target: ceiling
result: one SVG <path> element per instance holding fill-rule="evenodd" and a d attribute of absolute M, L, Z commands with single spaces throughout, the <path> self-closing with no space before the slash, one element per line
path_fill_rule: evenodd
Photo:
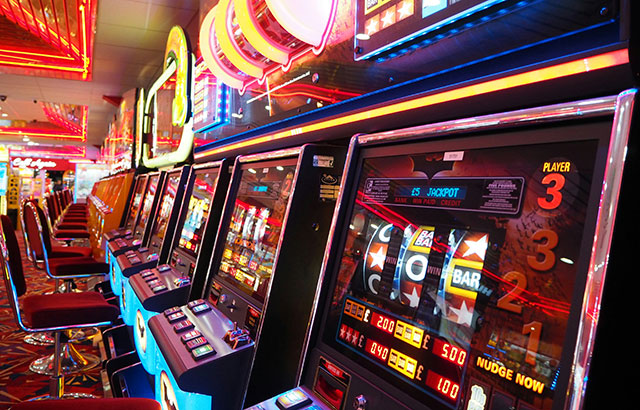
<path fill-rule="evenodd" d="M 43 120 L 41 102 L 88 106 L 87 133 L 86 142 L 61 140 L 42 139 L 43 144 L 52 144 L 99 146 L 104 139 L 117 108 L 107 97 L 118 97 L 128 90 L 139 87 L 148 88 L 162 71 L 164 54 L 167 37 L 172 26 L 179 25 L 185 29 L 191 39 L 191 48 L 195 51 L 199 21 L 199 0 L 98 0 L 95 35 L 92 60 L 91 80 L 87 81 L 18 74 L 14 71 L 0 70 L 0 96 L 6 96 L 6 101 L 0 101 L 1 120 L 22 120 L 28 123 Z M 19 137 L 0 137 L 0 143 L 5 144 L 10 142 L 23 143 Z M 97 150 L 89 148 L 88 153 Z"/>

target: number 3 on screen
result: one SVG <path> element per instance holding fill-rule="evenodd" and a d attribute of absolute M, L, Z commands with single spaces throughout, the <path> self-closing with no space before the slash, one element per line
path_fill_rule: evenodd
<path fill-rule="evenodd" d="M 551 210 L 557 208 L 560 204 L 562 200 L 562 195 L 561 190 L 565 184 L 565 178 L 562 174 L 556 173 L 552 173 L 545 176 L 542 180 L 541 183 L 548 186 L 546 191 L 547 197 L 539 197 L 537 200 L 538 205 L 545 210 Z"/>

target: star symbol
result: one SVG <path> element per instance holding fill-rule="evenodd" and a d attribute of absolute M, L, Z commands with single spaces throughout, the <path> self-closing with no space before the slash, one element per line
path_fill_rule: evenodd
<path fill-rule="evenodd" d="M 473 315 L 473 309 L 468 308 L 465 301 L 463 300 L 461 305 L 459 309 L 457 309 L 452 307 L 448 308 L 459 318 L 455 323 L 471 326 L 471 323 Z"/>
<path fill-rule="evenodd" d="M 340 330 L 340 338 L 343 339 L 344 339 L 345 335 L 346 326 L 344 325 L 343 324 Z"/>
<path fill-rule="evenodd" d="M 413 0 L 405 0 L 398 6 L 397 11 L 398 15 L 397 20 L 401 20 L 407 17 L 408 17 L 414 13 L 413 4 Z"/>
<path fill-rule="evenodd" d="M 403 293 L 410 303 L 409 306 L 413 308 L 418 307 L 420 299 L 415 287 L 413 287 L 412 290 L 411 294 L 404 292 Z"/>
<path fill-rule="evenodd" d="M 385 28 L 395 23 L 395 8 L 390 8 L 384 12 L 382 18 L 381 16 L 382 28 Z"/>
<path fill-rule="evenodd" d="M 484 260 L 486 252 L 488 245 L 488 235 L 484 235 L 482 238 L 477 241 L 466 240 L 465 243 L 468 247 L 468 250 L 464 253 L 463 257 L 466 257 L 470 255 L 477 254 L 480 258 L 480 259 Z"/>
<path fill-rule="evenodd" d="M 368 22 L 366 26 L 366 32 L 368 35 L 372 35 L 378 31 L 379 30 L 378 25 L 378 20 L 377 18 L 373 18 L 368 21 Z"/>
<path fill-rule="evenodd" d="M 372 262 L 371 263 L 370 268 L 374 268 L 373 267 L 378 265 L 381 270 L 384 268 L 384 264 L 386 255 L 386 251 L 384 250 L 382 246 L 380 246 L 377 251 L 376 253 L 370 252 L 369 254 L 371 258 Z"/>

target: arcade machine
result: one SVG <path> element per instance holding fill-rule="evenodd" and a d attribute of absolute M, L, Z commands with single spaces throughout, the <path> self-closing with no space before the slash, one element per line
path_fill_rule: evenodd
<path fill-rule="evenodd" d="M 143 270 L 156 267 L 159 260 L 166 260 L 170 251 L 176 224 L 185 192 L 186 185 L 191 173 L 191 166 L 186 165 L 167 172 L 159 198 L 159 203 L 154 213 L 150 215 L 152 219 L 151 223 L 147 222 L 150 228 L 149 233 L 144 239 L 139 246 L 134 249 L 130 249 L 115 257 L 113 277 L 116 277 L 115 281 L 120 283 L 121 290 L 119 294 L 122 319 L 129 326 L 133 326 L 133 320 L 127 308 L 127 296 L 130 296 L 130 288 L 128 284 L 128 277 Z"/>
<path fill-rule="evenodd" d="M 139 217 L 132 234 L 120 238 L 116 238 L 108 243 L 106 252 L 107 256 L 107 261 L 110 265 L 111 277 L 110 276 L 112 290 L 116 295 L 120 296 L 122 287 L 121 282 L 121 277 L 116 270 L 118 266 L 116 258 L 126 252 L 140 247 L 142 243 L 147 243 L 151 230 L 152 224 L 148 223 L 150 217 L 155 214 L 159 201 L 158 190 L 162 191 L 165 181 L 166 171 L 160 171 L 148 174 L 148 183 Z"/>
<path fill-rule="evenodd" d="M 137 224 L 139 212 L 147 187 L 148 177 L 145 173 L 137 176 L 132 196 L 124 222 L 119 228 L 112 230 L 104 234 L 102 240 L 103 247 L 106 252 L 106 247 L 109 242 L 114 239 L 130 235 L 133 233 L 133 227 Z"/>
<path fill-rule="evenodd" d="M 612 96 L 444 122 L 352 138 L 344 181 L 323 264 L 324 288 L 299 386 L 254 406 L 250 410 L 300 409 L 331 410 L 350 409 L 507 409 L 541 410 L 581 408 L 595 334 L 594 312 L 600 310 L 599 288 L 605 276 L 636 90 Z"/>
<path fill-rule="evenodd" d="M 170 308 L 148 320 L 148 330 L 157 343 L 156 399 L 166 407 L 185 408 L 241 409 L 247 386 L 253 394 L 270 394 L 283 386 L 294 386 L 303 342 L 310 323 L 326 237 L 341 177 L 345 152 L 344 148 L 318 145 L 307 145 L 296 148 L 237 157 L 207 277 L 194 279 L 187 304 Z M 266 379 L 262 377 L 267 369 L 271 376 Z"/>
<path fill-rule="evenodd" d="M 149 318 L 169 308 L 187 304 L 192 282 L 203 282 L 208 268 L 230 176 L 230 162 L 225 160 L 210 163 L 194 165 L 184 198 L 169 253 L 160 257 L 158 267 L 146 269 L 129 277 L 128 285 L 124 293 L 126 302 L 123 312 L 125 323 L 132 323 L 134 342 L 140 362 L 148 374 L 156 375 L 156 346 L 152 335 L 146 330 Z"/>

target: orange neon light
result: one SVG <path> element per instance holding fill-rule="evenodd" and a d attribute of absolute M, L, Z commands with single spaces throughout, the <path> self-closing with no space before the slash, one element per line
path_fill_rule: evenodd
<path fill-rule="evenodd" d="M 220 0 L 217 7 L 217 13 L 214 24 L 215 33 L 222 51 L 231 63 L 241 71 L 252 77 L 261 78 L 267 65 L 262 65 L 248 56 L 244 55 L 232 37 L 236 35 L 230 26 L 235 18 L 234 3 L 230 0 Z"/>
<path fill-rule="evenodd" d="M 215 23 L 217 6 L 214 6 L 205 17 L 202 21 L 199 36 L 200 48 L 203 60 L 211 72 L 221 81 L 233 88 L 239 89 L 243 87 L 246 77 L 241 75 L 222 63 L 216 49 Z"/>
<path fill-rule="evenodd" d="M 270 41 L 268 36 L 259 24 L 250 4 L 250 0 L 235 0 L 235 7 L 236 17 L 243 34 L 254 48 L 263 55 L 279 64 L 287 64 L 289 60 L 289 55 L 292 50 L 274 41 Z"/>
<path fill-rule="evenodd" d="M 257 144 L 275 141 L 307 133 L 370 119 L 377 118 L 398 113 L 474 96 L 487 94 L 496 91 L 504 90 L 524 85 L 533 84 L 625 64 L 629 62 L 628 49 L 622 49 L 589 57 L 504 77 L 429 95 L 409 100 L 317 122 L 271 134 L 264 135 L 195 154 L 196 159 Z"/>

